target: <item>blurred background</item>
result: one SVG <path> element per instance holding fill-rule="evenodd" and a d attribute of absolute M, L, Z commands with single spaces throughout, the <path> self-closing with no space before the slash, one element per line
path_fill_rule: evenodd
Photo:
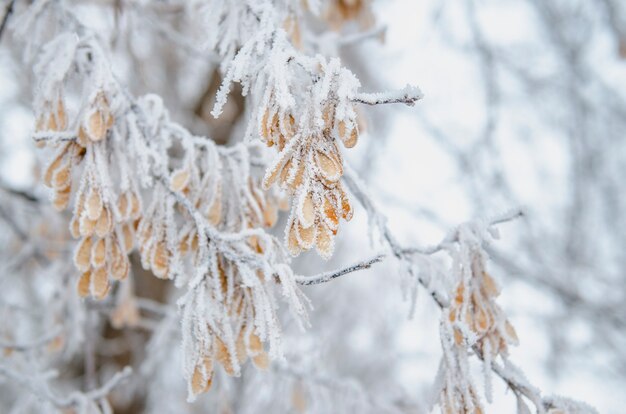
<path fill-rule="evenodd" d="M 549 394 L 560 394 L 588 402 L 604 414 L 624 413 L 626 378 L 626 229 L 626 3 L 619 0 L 381 0 L 372 2 L 374 35 L 339 47 L 330 35 L 317 45 L 321 54 L 336 55 L 360 78 L 364 91 L 379 91 L 417 84 L 426 96 L 415 106 L 361 107 L 364 132 L 356 148 L 343 154 L 360 176 L 401 242 L 407 246 L 435 244 L 456 224 L 476 218 L 488 218 L 513 207 L 523 207 L 525 217 L 500 226 L 501 239 L 489 247 L 489 268 L 503 288 L 498 302 L 516 328 L 521 344 L 511 350 L 511 359 L 524 370 L 531 382 Z M 268 373 L 246 370 L 242 379 L 218 378 L 216 389 L 190 406 L 185 401 L 175 317 L 157 320 L 148 334 L 121 337 L 164 349 L 146 359 L 140 369 L 154 383 L 143 390 L 145 412 L 263 412 L 263 406 L 278 412 L 301 412 L 313 407 L 325 412 L 394 412 L 429 412 L 432 386 L 441 356 L 438 327 L 439 311 L 425 291 L 418 292 L 417 310 L 411 319 L 403 273 L 390 261 L 366 271 L 351 274 L 326 284 L 303 289 L 312 301 L 311 327 L 303 332 L 284 319 L 286 361 L 276 363 Z M 241 108 L 243 101 L 233 94 L 222 119 L 215 121 L 209 114 L 220 78 L 211 62 L 162 36 L 163 26 L 149 25 L 153 18 L 189 39 L 202 39 L 201 21 L 140 2 L 135 2 L 77 2 L 77 11 L 111 36 L 115 71 L 136 93 L 159 92 L 176 121 L 227 146 L 245 126 Z M 33 75 L 24 69 L 15 50 L 2 47 L 0 54 L 0 177 L 6 188 L 45 194 L 37 183 L 38 155 L 30 138 L 33 122 L 29 92 Z M 370 243 L 366 213 L 357 204 L 355 219 L 341 227 L 335 256 L 327 263 L 314 253 L 306 253 L 293 262 L 298 273 L 312 274 L 370 256 L 376 249 Z M 515 398 L 494 378 L 495 400 L 488 413 L 514 412 Z M 132 407 L 132 386 L 120 391 L 120 406 Z M 116 10 L 102 19 L 99 3 Z M 9 238 L 11 230 L 3 224 L 1 238 Z M 101 352 L 114 352 L 113 344 Z"/>

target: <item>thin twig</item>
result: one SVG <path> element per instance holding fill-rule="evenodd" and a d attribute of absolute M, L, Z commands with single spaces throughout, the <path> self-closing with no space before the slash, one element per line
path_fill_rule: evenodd
<path fill-rule="evenodd" d="M 378 254 L 377 256 L 338 270 L 326 272 L 312 276 L 295 276 L 295 281 L 301 285 L 311 285 L 324 283 L 349 273 L 370 268 L 373 264 L 380 263 L 387 256 L 384 254 Z"/>
<path fill-rule="evenodd" d="M 67 408 L 81 406 L 86 401 L 95 401 L 106 397 L 116 387 L 123 381 L 132 375 L 132 368 L 128 366 L 121 371 L 112 376 L 103 386 L 85 393 L 81 392 L 72 392 L 68 397 L 59 396 L 51 391 L 46 382 L 41 381 L 41 375 L 34 377 L 27 376 L 11 369 L 5 366 L 0 365 L 0 375 L 10 379 L 28 389 L 35 395 L 48 401 L 58 408 Z"/>
<path fill-rule="evenodd" d="M 383 93 L 360 93 L 350 99 L 353 102 L 371 105 L 402 103 L 412 107 L 416 102 L 424 97 L 422 91 L 416 86 L 407 85 L 406 87 L 401 90 Z"/>

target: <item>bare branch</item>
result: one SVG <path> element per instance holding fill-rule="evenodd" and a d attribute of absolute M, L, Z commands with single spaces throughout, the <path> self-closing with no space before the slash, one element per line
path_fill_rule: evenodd
<path fill-rule="evenodd" d="M 370 105 L 374 105 L 398 103 L 402 103 L 412 107 L 416 102 L 424 97 L 423 92 L 416 86 L 408 85 L 401 90 L 384 93 L 360 93 L 353 97 L 351 100 L 356 103 L 360 103 Z"/>
<path fill-rule="evenodd" d="M 311 285 L 324 283 L 349 273 L 370 268 L 374 264 L 379 263 L 385 259 L 386 255 L 384 254 L 379 254 L 374 257 L 360 262 L 359 262 L 347 267 L 333 271 L 326 272 L 312 276 L 296 276 L 295 279 L 298 284 L 303 285 Z"/>

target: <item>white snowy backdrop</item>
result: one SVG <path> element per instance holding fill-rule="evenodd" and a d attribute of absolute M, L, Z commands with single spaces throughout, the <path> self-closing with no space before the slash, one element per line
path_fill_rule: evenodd
<path fill-rule="evenodd" d="M 396 236 L 407 245 L 435 245 L 453 225 L 475 218 L 489 218 L 512 208 L 523 207 L 524 217 L 500 226 L 500 239 L 495 245 L 488 266 L 503 288 L 498 301 L 517 330 L 521 345 L 510 348 L 512 360 L 522 367 L 532 383 L 544 391 L 569 396 L 596 406 L 600 413 L 620 414 L 626 404 L 626 265 L 626 195 L 623 177 L 626 172 L 626 51 L 626 7 L 618 1 L 469 0 L 457 2 L 430 0 L 382 0 L 372 3 L 378 26 L 384 26 L 384 33 L 334 51 L 332 39 L 319 44 L 323 54 L 339 53 L 343 64 L 358 76 L 365 91 L 399 89 L 408 83 L 418 85 L 426 96 L 413 107 L 395 106 L 364 108 L 366 126 L 356 149 L 343 153 L 365 182 Z M 389 261 L 305 290 L 312 302 L 311 327 L 304 332 L 286 319 L 284 330 L 287 363 L 278 363 L 270 370 L 273 381 L 303 377 L 319 383 L 318 395 L 306 394 L 304 406 L 327 398 L 358 399 L 376 407 L 399 401 L 419 413 L 428 409 L 440 358 L 439 311 L 424 290 L 418 293 L 416 310 L 412 318 L 399 269 Z M 34 121 L 28 96 L 21 96 L 18 84 L 25 79 L 9 54 L 0 57 L 0 167 L 2 182 L 13 188 L 31 190 L 38 159 L 31 137 Z M 200 397 L 194 409 L 184 401 L 185 387 L 180 375 L 180 354 L 157 361 L 162 389 L 175 390 L 167 399 L 157 392 L 147 397 L 149 412 L 175 412 L 182 407 L 195 411 L 225 395 L 250 393 L 268 381 L 267 374 L 244 370 L 249 379 L 225 387 L 220 394 Z M 342 224 L 333 258 L 325 263 L 313 252 L 295 259 L 295 268 L 304 274 L 313 274 L 371 256 L 366 214 L 357 204 L 353 221 Z M 514 412 L 515 399 L 495 377 L 495 400 L 486 412 Z M 167 101 L 168 93 L 182 101 L 195 90 L 190 77 L 172 83 L 164 96 L 175 121 L 186 124 Z M 152 73 L 144 94 L 153 85 L 163 83 L 162 74 Z M 134 69 L 121 61 L 117 69 L 121 77 Z M 256 412 L 254 407 L 236 407 L 235 412 Z M 87 20 L 92 12 L 88 4 L 82 11 Z M 271 406 L 272 394 L 259 399 Z"/>

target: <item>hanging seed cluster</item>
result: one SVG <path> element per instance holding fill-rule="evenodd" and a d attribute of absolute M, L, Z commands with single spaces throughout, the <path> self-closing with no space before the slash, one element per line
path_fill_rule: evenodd
<path fill-rule="evenodd" d="M 518 340 L 515 330 L 500 307 L 494 302 L 499 293 L 498 286 L 485 267 L 486 256 L 475 233 L 459 229 L 459 253 L 454 266 L 459 277 L 451 303 L 443 315 L 440 328 L 444 355 L 442 363 L 445 368 L 443 372 L 443 383 L 439 398 L 439 404 L 443 413 L 450 414 L 463 414 L 467 413 L 480 414 L 484 412 L 475 383 L 468 374 L 469 368 L 469 348 L 475 349 L 483 361 L 485 377 L 485 393 L 490 399 L 491 389 L 491 362 L 498 356 L 506 358 L 508 354 L 508 346 L 517 344 Z"/>
<path fill-rule="evenodd" d="M 182 326 L 186 373 L 190 398 L 208 390 L 211 385 L 214 370 L 220 365 L 227 375 L 239 375 L 242 366 L 249 358 L 256 367 L 263 369 L 269 365 L 269 356 L 262 339 L 267 340 L 269 326 L 275 329 L 276 319 L 268 286 L 275 283 L 275 275 L 288 270 L 286 265 L 261 266 L 255 262 L 281 248 L 266 233 L 242 236 L 241 240 L 223 241 L 220 234 L 239 232 L 273 226 L 277 222 L 279 208 L 285 206 L 273 191 L 262 191 L 260 179 L 250 176 L 248 150 L 244 147 L 234 154 L 222 154 L 216 146 L 208 142 L 201 147 L 183 144 L 184 153 L 182 165 L 177 168 L 155 188 L 153 201 L 146 209 L 137 230 L 139 249 L 144 267 L 151 270 L 157 277 L 172 279 L 180 275 L 195 275 L 193 286 L 181 301 L 183 320 Z M 248 256 L 251 264 L 239 259 Z"/>
<path fill-rule="evenodd" d="M 338 231 L 340 217 L 348 221 L 352 218 L 353 210 L 344 188 L 340 181 L 343 174 L 343 161 L 336 141 L 340 140 L 346 148 L 354 148 L 358 139 L 358 130 L 355 118 L 341 119 L 336 118 L 336 106 L 329 102 L 323 108 L 321 120 L 322 128 L 302 128 L 296 124 L 295 115 L 266 110 L 261 120 L 260 135 L 268 146 L 276 146 L 279 152 L 278 157 L 268 169 L 264 178 L 263 187 L 267 189 L 276 182 L 291 195 L 293 200 L 290 217 L 286 230 L 286 242 L 289 252 L 294 256 L 315 246 L 319 254 L 328 259 L 334 251 L 334 237 Z"/>
<path fill-rule="evenodd" d="M 95 158 L 96 145 L 102 145 L 109 130 L 113 125 L 114 119 L 104 93 L 98 93 L 78 121 L 78 132 L 74 140 L 62 143 L 45 171 L 43 180 L 46 185 L 54 190 L 53 205 L 59 210 L 66 209 L 69 205 L 72 186 L 72 175 L 79 165 L 84 165 L 80 178 L 81 187 L 76 191 L 74 211 L 70 223 L 70 231 L 73 237 L 79 239 L 74 256 L 74 264 L 81 273 L 77 287 L 79 295 L 84 297 L 90 295 L 98 299 L 105 298 L 110 288 L 109 279 L 120 280 L 127 278 L 129 270 L 128 254 L 134 245 L 134 224 L 140 215 L 141 209 L 139 197 L 136 192 L 126 191 L 119 195 L 116 205 L 112 205 L 112 201 L 105 197 L 100 175 Z M 38 119 L 36 128 L 38 132 L 66 132 L 68 127 L 67 116 L 62 100 L 58 100 L 56 107 L 44 105 L 45 110 Z M 51 141 L 50 146 L 60 145 Z"/>
<path fill-rule="evenodd" d="M 472 266 L 472 277 L 468 280 L 461 281 L 456 288 L 455 297 L 448 311 L 448 317 L 451 323 L 459 321 L 466 325 L 478 339 L 477 344 L 483 353 L 489 352 L 492 358 L 498 355 L 506 356 L 508 352 L 508 344 L 517 345 L 518 339 L 514 328 L 495 301 L 500 292 L 497 284 L 484 268 L 484 259 L 479 255 L 475 255 Z M 460 346 L 463 342 L 463 334 L 460 329 L 455 328 L 455 343 Z"/>

